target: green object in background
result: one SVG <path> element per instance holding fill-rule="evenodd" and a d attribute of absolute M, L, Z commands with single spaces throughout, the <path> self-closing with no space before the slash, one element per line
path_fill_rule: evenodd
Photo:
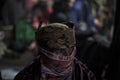
<path fill-rule="evenodd" d="M 35 32 L 30 24 L 25 20 L 21 20 L 17 22 L 16 21 L 15 28 L 15 36 L 16 40 L 22 39 L 30 41 L 35 40 Z"/>
<path fill-rule="evenodd" d="M 24 53 L 24 52 L 27 48 L 32 42 L 33 41 L 35 40 L 35 32 L 30 23 L 28 23 L 26 19 L 22 19 L 20 20 L 15 22 L 15 24 L 14 28 L 15 32 L 14 37 L 15 35 L 15 40 L 13 40 L 13 43 L 12 41 L 8 47 L 10 49 L 16 52 L 23 53 Z"/>

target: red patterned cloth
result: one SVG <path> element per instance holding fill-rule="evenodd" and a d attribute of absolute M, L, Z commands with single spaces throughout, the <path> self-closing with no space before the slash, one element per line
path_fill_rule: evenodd
<path fill-rule="evenodd" d="M 74 66 L 73 64 L 74 68 L 72 72 L 72 75 L 68 76 L 67 75 L 65 79 L 59 79 L 56 77 L 55 77 L 47 80 L 96 80 L 95 75 L 81 62 L 76 59 L 74 61 Z M 40 62 L 40 58 L 38 58 L 34 60 L 34 62 L 25 68 L 17 74 L 14 80 L 45 80 L 40 76 L 42 76 L 42 72 L 41 68 L 42 70 Z"/>

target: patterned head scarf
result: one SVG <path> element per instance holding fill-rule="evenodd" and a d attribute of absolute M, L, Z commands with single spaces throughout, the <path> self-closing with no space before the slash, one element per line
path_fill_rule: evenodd
<path fill-rule="evenodd" d="M 58 23 L 54 23 L 50 24 L 44 27 L 39 28 L 39 29 L 36 33 L 36 38 L 37 44 L 41 52 L 43 53 L 50 58 L 57 60 L 66 61 L 72 59 L 73 55 L 72 53 L 75 48 L 76 41 L 75 38 L 75 33 L 73 27 L 65 25 L 66 24 Z M 58 54 L 61 55 L 63 56 L 58 56 Z"/>
<path fill-rule="evenodd" d="M 40 53 L 44 55 L 42 58 L 44 59 L 41 60 L 42 70 L 42 75 L 45 75 L 43 76 L 42 76 L 42 80 L 45 79 L 52 78 L 51 76 L 54 76 L 54 79 L 57 80 L 59 79 L 64 80 L 63 78 L 72 73 L 72 63 L 74 59 L 75 53 L 75 46 L 76 42 L 75 37 L 75 33 L 73 27 L 74 26 L 72 26 L 68 23 L 64 24 L 58 23 L 53 23 L 46 26 L 42 27 L 40 27 L 36 33 L 36 40 Z M 45 77 L 44 76 L 48 75 L 50 76 Z M 43 60 L 44 62 L 45 60 L 45 63 L 45 64 L 44 64 Z M 57 60 L 58 62 L 55 61 Z M 46 64 L 47 64 L 48 65 L 44 65 Z M 47 63 L 48 62 L 50 63 Z"/>

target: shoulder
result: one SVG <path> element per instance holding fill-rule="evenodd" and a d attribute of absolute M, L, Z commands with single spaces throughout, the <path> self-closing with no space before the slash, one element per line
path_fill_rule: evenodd
<path fill-rule="evenodd" d="M 31 66 L 28 66 L 26 67 L 22 70 L 15 76 L 14 80 L 29 80 L 27 78 L 29 77 L 27 76 L 31 77 L 29 75 L 32 73 L 30 72 L 31 68 L 30 70 Z"/>
<path fill-rule="evenodd" d="M 39 71 L 39 62 L 36 60 L 33 61 L 33 62 L 22 70 L 15 76 L 14 80 L 30 80 L 34 79 L 34 76 L 37 76 Z"/>
<path fill-rule="evenodd" d="M 93 72 L 90 70 L 89 69 L 87 66 L 80 61 L 76 59 L 75 61 L 76 65 L 80 67 L 81 71 L 85 77 L 86 77 L 90 80 L 96 80 L 96 78 Z"/>

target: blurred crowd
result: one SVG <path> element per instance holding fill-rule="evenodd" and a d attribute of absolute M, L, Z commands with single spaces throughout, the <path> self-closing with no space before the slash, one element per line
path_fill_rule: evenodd
<path fill-rule="evenodd" d="M 11 53 L 15 51 L 15 52 L 22 53 L 27 50 L 31 51 L 35 54 L 32 55 L 36 56 L 38 55 L 36 51 L 35 32 L 38 28 L 41 23 L 42 27 L 50 23 L 59 22 L 59 23 L 70 22 L 74 23 L 76 34 L 76 36 L 78 47 L 80 47 L 80 49 L 82 49 L 81 45 L 87 46 L 86 45 L 86 40 L 97 42 L 99 43 L 106 48 L 108 48 L 112 39 L 113 29 L 114 25 L 114 21 L 115 7 L 114 9 L 115 4 L 114 0 L 113 1 L 112 5 L 113 5 L 111 8 L 111 3 L 107 1 L 110 1 L 108 0 L 100 0 L 102 2 L 100 3 L 99 4 L 98 0 L 1 0 L 0 5 L 1 3 L 0 12 L 0 42 L 2 41 L 8 46 L 5 49 L 6 52 Z M 92 47 L 96 47 L 96 45 L 94 46 L 94 44 L 88 43 L 87 47 L 86 47 L 82 50 L 78 50 L 78 52 L 82 53 L 78 56 L 84 60 L 86 60 L 86 58 L 83 58 L 86 52 L 85 51 L 88 47 L 92 45 Z M 96 48 L 92 48 L 94 52 L 92 53 L 96 53 L 98 52 L 94 49 Z M 86 62 L 84 62 L 87 63 L 88 65 L 92 63 Z M 106 68 L 107 65 L 103 66 Z M 101 73 L 97 73 L 95 74 L 99 74 Z"/>
<path fill-rule="evenodd" d="M 1 35 L 3 34 L 2 30 L 7 27 L 12 26 L 12 39 L 14 40 L 12 44 L 10 40 L 7 40 L 8 45 L 13 48 L 22 48 L 23 46 L 26 47 L 26 45 L 30 45 L 26 48 L 32 49 L 35 45 L 34 39 L 34 33 L 37 29 L 40 22 L 41 20 L 42 22 L 42 26 L 49 24 L 49 23 L 58 22 L 62 23 L 63 22 L 68 22 L 70 21 L 74 23 L 75 25 L 76 35 L 78 35 L 78 38 L 81 38 L 81 36 L 85 37 L 90 35 L 94 33 L 95 34 L 99 34 L 101 37 L 98 38 L 104 38 L 102 42 L 104 41 L 105 43 L 107 40 L 108 44 L 112 37 L 113 26 L 114 22 L 114 14 L 115 10 L 114 8 L 110 8 L 108 1 L 102 1 L 101 4 L 98 4 L 97 1 L 93 0 L 92 1 L 86 0 L 66 0 L 62 1 L 58 0 L 3 0 L 5 1 L 1 1 L 1 19 L 0 21 Z M 22 44 L 18 42 L 23 42 L 23 44 Z M 15 46 L 16 44 L 21 46 Z"/>

